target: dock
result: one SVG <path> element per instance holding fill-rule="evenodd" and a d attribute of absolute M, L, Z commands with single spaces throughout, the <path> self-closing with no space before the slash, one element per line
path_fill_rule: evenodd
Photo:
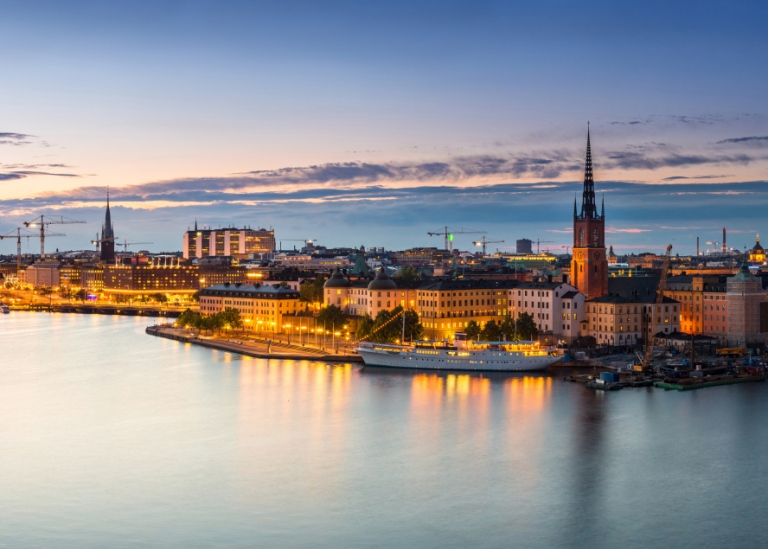
<path fill-rule="evenodd" d="M 766 378 L 763 376 L 748 375 L 744 376 L 732 377 L 724 377 L 707 381 L 686 380 L 678 382 L 660 381 L 654 383 L 654 387 L 661 388 L 667 390 L 672 390 L 685 391 L 709 387 L 751 382 L 763 382 Z"/>

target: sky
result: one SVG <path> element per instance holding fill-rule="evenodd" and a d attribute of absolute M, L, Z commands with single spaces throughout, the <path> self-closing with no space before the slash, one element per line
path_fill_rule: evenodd
<path fill-rule="evenodd" d="M 702 250 L 720 245 L 723 226 L 728 228 L 728 245 L 751 248 L 758 233 L 768 234 L 768 78 L 764 59 L 768 46 L 768 4 L 754 1 L 602 2 L 537 1 L 499 2 L 183 1 L 113 2 L 5 0 L 0 5 L 0 236 L 41 215 L 62 216 L 87 223 L 49 227 L 67 235 L 46 240 L 46 249 L 87 249 L 101 227 L 108 188 L 116 237 L 154 251 L 181 250 L 182 235 L 191 225 L 271 227 L 286 249 L 306 238 L 327 246 L 442 247 L 442 238 L 426 235 L 444 228 L 484 231 L 491 250 L 514 251 L 516 238 L 529 238 L 558 254 L 571 245 L 573 201 L 583 179 L 587 122 L 590 126 L 596 191 L 606 202 L 607 242 L 619 253 L 663 250 L 669 242 L 680 255 L 694 253 L 698 235 Z M 456 234 L 455 247 L 469 250 L 479 234 Z M 14 240 L 0 240 L 0 253 L 15 253 Z M 38 251 L 40 243 L 28 238 L 23 251 Z"/>

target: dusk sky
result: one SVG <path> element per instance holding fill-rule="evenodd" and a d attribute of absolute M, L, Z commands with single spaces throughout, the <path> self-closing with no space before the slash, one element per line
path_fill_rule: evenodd
<path fill-rule="evenodd" d="M 277 240 L 311 238 L 329 246 L 442 247 L 442 239 L 425 234 L 446 225 L 487 231 L 487 239 L 507 241 L 489 249 L 513 250 L 516 238 L 542 239 L 557 254 L 570 244 L 574 194 L 581 189 L 587 121 L 591 126 L 596 191 L 606 199 L 607 241 L 618 252 L 663 250 L 669 242 L 677 253 L 694 253 L 696 239 L 719 242 L 725 225 L 732 247 L 753 246 L 756 232 L 768 234 L 768 73 L 768 2 L 624 2 L 246 2 L 140 1 L 124 2 L 2 1 L 0 73 L 0 235 L 41 214 L 62 215 L 89 223 L 55 228 L 69 236 L 49 240 L 46 249 L 85 249 L 101 226 L 108 186 L 112 197 L 114 229 L 120 240 L 153 242 L 152 251 L 181 250 L 182 234 L 190 225 L 274 227 Z M 457 235 L 455 246 L 468 250 L 475 235 Z M 15 241 L 2 239 L 0 253 L 14 253 Z M 35 240 L 23 244 L 26 252 L 40 249 Z"/>

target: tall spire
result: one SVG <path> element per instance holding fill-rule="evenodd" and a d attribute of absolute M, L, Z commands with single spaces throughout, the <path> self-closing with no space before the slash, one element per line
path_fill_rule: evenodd
<path fill-rule="evenodd" d="M 605 206 L 604 195 L 604 191 L 602 194 L 602 201 L 601 214 L 601 218 L 604 218 L 605 216 Z"/>
<path fill-rule="evenodd" d="M 107 190 L 107 202 L 106 209 L 105 220 L 102 232 L 102 239 L 114 238 L 113 228 L 111 220 L 111 216 L 109 198 L 109 190 Z"/>
<path fill-rule="evenodd" d="M 589 124 L 588 122 L 588 129 L 586 155 L 584 183 L 583 188 L 581 218 L 597 218 L 596 201 L 595 202 L 594 186 L 592 166 L 591 150 Z"/>
<path fill-rule="evenodd" d="M 574 217 L 576 217 L 578 215 L 577 210 L 577 197 L 575 193 L 574 200 Z"/>

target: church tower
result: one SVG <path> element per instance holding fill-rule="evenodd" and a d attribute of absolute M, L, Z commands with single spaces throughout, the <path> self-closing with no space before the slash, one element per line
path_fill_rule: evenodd
<path fill-rule="evenodd" d="M 605 240 L 605 212 L 603 199 L 601 215 L 597 213 L 594 187 L 589 129 L 588 128 L 584 183 L 583 187 L 581 211 L 577 214 L 577 204 L 574 200 L 574 237 L 571 273 L 572 284 L 588 299 L 600 297 L 608 293 L 608 265 L 606 257 Z"/>
<path fill-rule="evenodd" d="M 115 240 L 109 204 L 109 195 L 107 195 L 107 202 L 105 220 L 102 228 L 100 244 L 100 259 L 103 261 L 113 261 L 115 258 Z"/>

